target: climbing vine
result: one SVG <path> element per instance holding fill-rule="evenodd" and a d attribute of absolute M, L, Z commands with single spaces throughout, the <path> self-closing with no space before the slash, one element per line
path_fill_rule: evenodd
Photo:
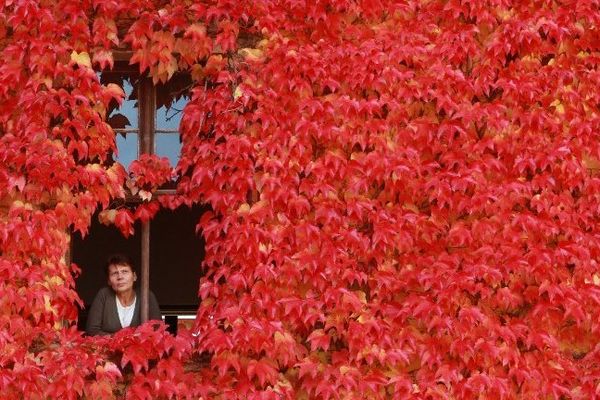
<path fill-rule="evenodd" d="M 88 0 L 7 0 L 0 5 L 0 393 L 10 398 L 241 398 L 590 399 L 600 394 L 600 280 L 599 79 L 598 5 L 591 1 L 427 0 L 302 1 Z M 66 261 L 71 231 L 87 232 L 94 212 L 128 236 L 137 220 L 151 220 L 159 208 L 196 203 L 211 206 L 198 223 L 206 242 L 205 273 L 199 284 L 200 305 L 193 330 L 174 337 L 162 325 L 149 323 L 106 338 L 87 338 L 75 329 L 79 301 L 73 278 L 86 270 Z M 125 97 L 119 85 L 100 83 L 99 71 L 110 70 L 121 55 L 156 84 L 168 82 L 177 72 L 189 73 L 194 85 L 181 122 L 182 156 L 174 169 L 157 156 L 143 156 L 126 169 L 114 160 L 115 132 L 107 122 L 108 110 Z M 152 193 L 176 176 L 177 194 L 160 197 Z M 143 197 L 133 208 L 113 208 L 129 194 Z"/>

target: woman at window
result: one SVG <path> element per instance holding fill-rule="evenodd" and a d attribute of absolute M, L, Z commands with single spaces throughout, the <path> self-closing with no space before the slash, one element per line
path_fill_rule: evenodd
<path fill-rule="evenodd" d="M 139 291 L 133 286 L 138 278 L 130 260 L 123 255 L 112 255 L 106 263 L 106 272 L 109 286 L 101 289 L 94 298 L 88 314 L 86 329 L 87 335 L 106 335 L 114 333 L 123 328 L 141 325 L 141 301 Z M 149 320 L 161 320 L 161 315 L 157 300 L 152 292 L 149 292 Z"/>

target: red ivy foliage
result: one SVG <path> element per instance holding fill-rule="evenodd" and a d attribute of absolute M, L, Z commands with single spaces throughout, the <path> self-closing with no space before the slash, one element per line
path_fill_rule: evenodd
<path fill-rule="evenodd" d="M 599 8 L 594 1 L 424 0 L 303 1 L 15 0 L 0 4 L 0 217 L 0 391 L 6 398 L 251 398 L 576 399 L 600 398 L 600 178 L 600 75 Z M 73 276 L 80 268 L 64 263 L 71 229 L 85 232 L 96 209 L 128 235 L 135 219 L 150 220 L 159 208 L 181 204 L 208 203 L 213 211 L 198 222 L 206 242 L 205 274 L 199 285 L 200 305 L 193 335 L 172 336 L 149 324 L 104 339 L 84 338 L 72 326 L 77 317 Z M 179 176 L 177 196 L 151 199 L 152 191 L 172 177 L 164 161 L 149 156 L 132 165 L 133 179 L 111 159 L 116 135 L 105 120 L 110 102 L 123 100 L 119 87 L 100 84 L 96 71 L 113 67 L 115 50 L 130 49 L 133 63 L 157 82 L 167 82 L 177 70 L 190 72 L 195 86 L 181 124 L 183 151 L 175 171 Z M 133 187 L 147 197 L 137 210 L 111 210 L 109 205 Z"/>

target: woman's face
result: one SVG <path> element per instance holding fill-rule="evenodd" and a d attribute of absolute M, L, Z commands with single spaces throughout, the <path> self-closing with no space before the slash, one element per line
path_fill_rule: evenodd
<path fill-rule="evenodd" d="M 125 293 L 129 291 L 133 290 L 133 285 L 137 278 L 135 273 L 129 265 L 125 264 L 115 264 L 109 266 L 108 271 L 108 282 L 111 288 L 117 293 Z"/>

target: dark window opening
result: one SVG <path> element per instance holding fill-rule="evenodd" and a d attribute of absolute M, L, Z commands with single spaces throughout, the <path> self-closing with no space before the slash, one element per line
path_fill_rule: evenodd
<path fill-rule="evenodd" d="M 163 316 L 188 314 L 193 316 L 198 307 L 198 284 L 202 274 L 201 264 L 204 258 L 204 242 L 202 236 L 196 233 L 196 225 L 203 213 L 207 210 L 207 206 L 195 206 L 191 208 L 183 206 L 174 210 L 162 209 L 157 213 L 150 226 L 150 289 L 157 297 Z M 83 239 L 79 233 L 72 234 L 71 249 L 71 261 L 77 264 L 83 271 L 76 281 L 76 289 L 85 305 L 85 309 L 81 311 L 78 325 L 80 329 L 84 329 L 87 315 L 86 311 L 100 288 L 106 286 L 107 280 L 104 270 L 104 263 L 109 255 L 115 253 L 123 253 L 128 255 L 134 263 L 138 273 L 138 286 L 141 267 L 141 235 L 140 224 L 136 223 L 136 234 L 127 238 L 123 237 L 116 227 L 101 224 L 96 215 L 93 219 L 88 233 Z"/>

